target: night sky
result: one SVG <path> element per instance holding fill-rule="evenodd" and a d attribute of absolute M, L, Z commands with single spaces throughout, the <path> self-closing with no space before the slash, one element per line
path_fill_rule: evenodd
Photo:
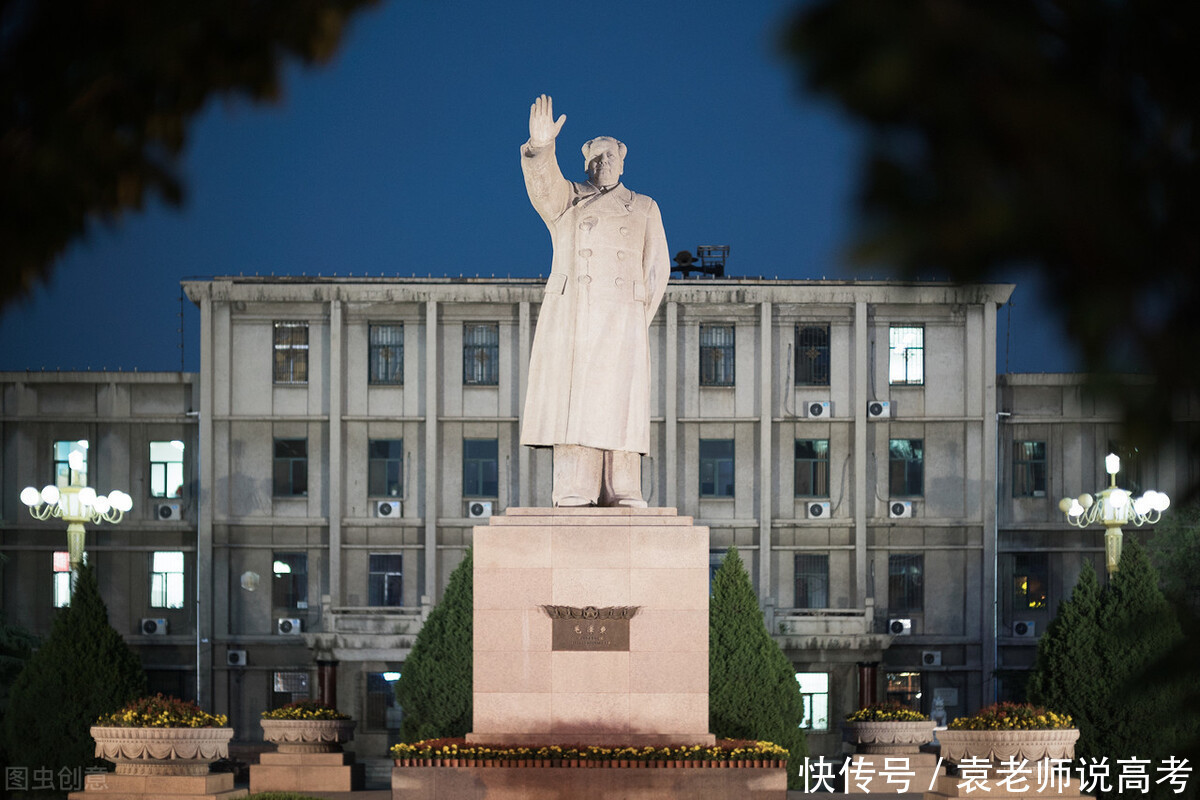
<path fill-rule="evenodd" d="M 549 93 L 567 121 L 558 141 L 559 164 L 570 179 L 583 179 L 582 142 L 601 134 L 617 136 L 629 146 L 623 183 L 658 200 L 672 253 L 702 244 L 730 245 L 727 275 L 798 278 L 888 278 L 849 270 L 841 257 L 854 228 L 854 190 L 861 132 L 830 106 L 805 95 L 777 40 L 795 1 L 605 3 L 394 0 L 356 17 L 334 62 L 313 70 L 290 68 L 280 103 L 261 107 L 236 99 L 217 99 L 194 123 L 182 169 L 189 196 L 179 211 L 156 205 L 127 215 L 115 226 L 99 225 L 63 257 L 49 284 L 0 314 L 0 370 L 198 370 L 199 315 L 190 302 L 180 303 L 180 279 L 224 275 L 538 276 L 546 273 L 552 252 L 548 234 L 524 194 L 518 149 L 528 136 L 528 106 L 539 93 Z M 1050 372 L 1074 370 L 1075 359 L 1040 303 L 1035 285 L 1016 275 L 1012 307 L 1001 309 L 997 365 L 1002 372 Z"/>

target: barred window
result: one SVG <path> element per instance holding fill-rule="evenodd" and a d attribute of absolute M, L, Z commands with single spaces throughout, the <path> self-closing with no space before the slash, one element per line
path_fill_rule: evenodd
<path fill-rule="evenodd" d="M 733 386 L 735 373 L 735 330 L 733 325 L 700 325 L 700 386 Z"/>
<path fill-rule="evenodd" d="M 1013 452 L 1013 497 L 1041 497 L 1046 495 L 1046 442 L 1026 441 L 1015 441 Z"/>
<path fill-rule="evenodd" d="M 815 609 L 829 608 L 829 557 L 825 554 L 795 554 L 795 589 L 794 602 L 796 608 Z"/>
<path fill-rule="evenodd" d="M 404 385 L 404 324 L 371 324 L 369 328 L 369 383 L 376 385 Z"/>
<path fill-rule="evenodd" d="M 464 324 L 463 337 L 463 384 L 468 385 L 498 385 L 498 375 L 499 371 L 498 356 L 499 344 L 498 323 Z"/>
<path fill-rule="evenodd" d="M 797 325 L 795 331 L 795 385 L 828 386 L 830 383 L 830 327 L 826 325 Z"/>
<path fill-rule="evenodd" d="M 279 321 L 274 323 L 274 382 L 278 384 L 303 384 L 308 382 L 309 328 L 307 322 L 295 322 Z"/>
<path fill-rule="evenodd" d="M 923 554 L 889 554 L 889 582 L 888 593 L 890 613 L 919 612 L 923 610 Z"/>
<path fill-rule="evenodd" d="M 889 334 L 889 383 L 904 385 L 920 385 L 924 383 L 924 375 L 923 326 L 891 326 Z"/>
<path fill-rule="evenodd" d="M 827 439 L 818 440 L 795 440 L 794 491 L 796 497 L 829 497 L 829 443 Z"/>
<path fill-rule="evenodd" d="M 889 497 L 923 497 L 923 439 L 890 439 L 889 444 Z"/>

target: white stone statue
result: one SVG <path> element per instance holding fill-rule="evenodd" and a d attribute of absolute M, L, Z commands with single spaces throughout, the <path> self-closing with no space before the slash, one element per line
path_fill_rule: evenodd
<path fill-rule="evenodd" d="M 670 261 L 659 209 L 651 198 L 633 193 L 619 182 L 627 146 L 610 137 L 598 137 L 582 146 L 588 180 L 580 184 L 564 179 L 557 162 L 554 143 L 567 117 L 554 118 L 551 98 L 542 94 L 530 108 L 530 140 L 521 147 L 521 163 L 529 198 L 551 233 L 554 249 L 552 268 L 538 316 L 531 357 L 521 436 L 522 445 L 554 448 L 554 506 L 647 506 L 641 495 L 641 456 L 649 451 L 651 377 L 648 328 L 662 300 L 669 277 Z"/>

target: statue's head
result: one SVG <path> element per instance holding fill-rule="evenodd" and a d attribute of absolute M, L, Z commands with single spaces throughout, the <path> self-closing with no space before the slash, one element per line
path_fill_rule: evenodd
<path fill-rule="evenodd" d="M 603 136 L 592 139 L 583 145 L 582 150 L 585 160 L 585 169 L 591 182 L 598 187 L 605 188 L 617 184 L 623 172 L 623 164 L 627 149 L 626 145 L 612 137 Z"/>

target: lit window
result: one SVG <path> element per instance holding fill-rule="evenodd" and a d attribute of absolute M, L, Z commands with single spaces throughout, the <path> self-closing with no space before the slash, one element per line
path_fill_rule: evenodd
<path fill-rule="evenodd" d="M 923 439 L 890 439 L 889 444 L 889 497 L 923 497 Z"/>
<path fill-rule="evenodd" d="M 369 383 L 374 384 L 383 384 L 402 385 L 404 381 L 404 324 L 369 325 Z"/>
<path fill-rule="evenodd" d="M 498 441 L 494 439 L 463 439 L 463 497 L 498 498 Z"/>
<path fill-rule="evenodd" d="M 307 494 L 307 439 L 274 439 L 274 450 L 273 494 L 278 497 L 289 496 L 302 496 Z"/>
<path fill-rule="evenodd" d="M 700 325 L 700 386 L 733 386 L 735 382 L 735 353 L 734 344 L 735 330 L 733 325 Z"/>
<path fill-rule="evenodd" d="M 183 442 L 176 440 L 172 441 L 154 441 L 149 444 L 151 497 L 176 498 L 181 497 L 183 482 L 183 460 L 185 447 Z"/>
<path fill-rule="evenodd" d="M 796 608 L 811 609 L 823 609 L 829 607 L 828 597 L 829 581 L 829 557 L 824 554 L 795 554 L 795 589 L 794 602 Z"/>
<path fill-rule="evenodd" d="M 308 380 L 309 326 L 304 322 L 274 322 L 274 382 L 278 384 L 305 384 Z"/>
<path fill-rule="evenodd" d="M 830 329 L 828 325 L 797 325 L 795 331 L 795 385 L 826 386 L 830 385 Z"/>
<path fill-rule="evenodd" d="M 894 326 L 890 328 L 889 345 L 889 384 L 899 384 L 920 385 L 924 383 L 923 326 Z"/>
<path fill-rule="evenodd" d="M 374 497 L 403 497 L 403 439 L 380 439 L 368 441 L 368 495 Z"/>
<path fill-rule="evenodd" d="M 795 497 L 829 497 L 829 441 L 823 440 L 795 440 L 794 487 Z"/>
<path fill-rule="evenodd" d="M 803 717 L 800 726 L 804 730 L 821 731 L 829 729 L 829 674 L 824 672 L 806 673 L 796 672 L 795 676 L 800 688 L 803 704 Z"/>
<path fill-rule="evenodd" d="M 1046 446 L 1044 442 L 1030 441 L 1016 441 L 1013 447 L 1013 497 L 1044 497 L 1046 492 Z"/>
<path fill-rule="evenodd" d="M 886 673 L 886 701 L 897 703 L 902 706 L 921 713 L 921 674 L 917 672 L 903 672 L 899 673 Z"/>
<path fill-rule="evenodd" d="M 396 701 L 394 685 L 401 675 L 396 672 L 387 672 L 379 673 L 371 672 L 366 674 L 366 712 L 363 727 L 368 730 L 380 730 L 397 731 L 400 727 L 402 719 L 401 710 Z"/>
<path fill-rule="evenodd" d="M 402 554 L 369 554 L 368 603 L 371 606 L 402 606 Z"/>
<path fill-rule="evenodd" d="M 499 342 L 498 323 L 486 323 L 484 324 L 464 324 L 463 337 L 463 384 L 468 385 L 498 385 L 498 375 L 499 371 L 498 358 Z"/>
<path fill-rule="evenodd" d="M 55 441 L 53 456 L 54 472 L 53 479 L 54 485 L 61 488 L 73 485 L 86 485 L 88 478 L 88 454 L 89 444 L 87 440 Z"/>
<path fill-rule="evenodd" d="M 296 702 L 309 699 L 309 676 L 307 672 L 299 671 L 278 671 L 272 673 L 272 694 L 271 703 L 272 709 L 277 708 Z"/>
<path fill-rule="evenodd" d="M 151 608 L 179 609 L 184 607 L 184 554 L 180 551 L 157 551 L 152 554 L 150 599 Z"/>
<path fill-rule="evenodd" d="M 711 440 L 701 439 L 699 443 L 700 497 L 734 497 L 734 440 Z"/>
<path fill-rule="evenodd" d="M 923 610 L 923 554 L 890 554 L 888 568 L 889 572 L 888 599 L 889 613 L 919 612 Z"/>
<path fill-rule="evenodd" d="M 72 586 L 68 551 L 55 551 L 53 555 L 53 601 L 56 608 L 68 607 L 70 603 Z"/>
<path fill-rule="evenodd" d="M 302 553 L 275 552 L 273 558 L 272 604 L 276 610 L 308 610 L 307 598 L 308 583 L 307 568 L 307 555 Z"/>
<path fill-rule="evenodd" d="M 1044 553 L 1018 553 L 1007 556 L 1006 560 L 1011 560 L 1012 588 L 1011 610 L 1015 619 L 1031 611 L 1047 609 L 1047 589 L 1049 581 L 1049 570 L 1048 555 Z"/>

